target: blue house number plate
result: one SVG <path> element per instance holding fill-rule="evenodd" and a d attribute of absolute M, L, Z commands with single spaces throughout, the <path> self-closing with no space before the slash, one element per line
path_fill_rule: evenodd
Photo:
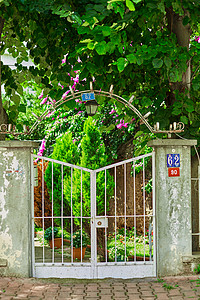
<path fill-rule="evenodd" d="M 95 96 L 94 93 L 83 93 L 82 96 L 82 101 L 84 101 L 95 100 Z"/>
<path fill-rule="evenodd" d="M 172 167 L 180 167 L 180 154 L 167 154 L 167 167 L 171 168 Z"/>

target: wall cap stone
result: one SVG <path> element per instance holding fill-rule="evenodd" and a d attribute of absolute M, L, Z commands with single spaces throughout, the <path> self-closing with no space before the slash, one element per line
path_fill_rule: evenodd
<path fill-rule="evenodd" d="M 28 141 L 30 140 L 26 141 L 22 140 L 23 141 L 17 140 L 11 140 L 7 141 L 0 141 L 0 149 L 3 150 L 3 148 L 39 148 L 37 147 L 41 144 L 40 143 L 39 141 Z"/>
<path fill-rule="evenodd" d="M 148 146 L 151 147 L 172 146 L 192 146 L 197 145 L 197 140 L 192 140 L 176 139 L 155 139 L 157 140 L 152 140 L 147 143 Z"/>

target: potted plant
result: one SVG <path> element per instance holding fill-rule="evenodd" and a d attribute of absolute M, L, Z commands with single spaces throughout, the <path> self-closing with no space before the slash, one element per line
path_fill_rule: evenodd
<path fill-rule="evenodd" d="M 53 228 L 54 236 L 54 248 L 61 248 L 62 242 L 62 240 L 60 236 L 59 231 L 57 227 L 55 227 Z M 49 244 L 51 249 L 53 248 L 52 233 L 52 227 L 50 227 L 45 230 L 44 238 L 48 241 L 49 241 Z"/>
<path fill-rule="evenodd" d="M 87 235 L 83 230 L 81 235 L 81 230 L 79 230 L 75 232 L 72 237 L 73 243 L 73 259 L 77 259 L 81 260 L 81 249 L 82 251 L 82 259 L 84 258 L 86 249 L 87 247 L 88 241 L 88 237 Z M 82 241 L 82 249 L 81 246 L 81 239 Z"/>

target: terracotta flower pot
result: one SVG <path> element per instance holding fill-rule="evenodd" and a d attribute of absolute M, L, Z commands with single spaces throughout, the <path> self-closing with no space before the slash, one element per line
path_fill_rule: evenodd
<path fill-rule="evenodd" d="M 62 244 L 62 238 L 54 238 L 54 248 L 61 248 Z M 51 249 L 53 248 L 53 240 L 49 240 L 49 244 Z"/>
<path fill-rule="evenodd" d="M 77 248 L 73 247 L 73 259 L 77 259 L 81 260 L 81 248 Z M 82 248 L 82 259 L 83 259 L 85 255 L 86 247 L 84 248 Z"/>

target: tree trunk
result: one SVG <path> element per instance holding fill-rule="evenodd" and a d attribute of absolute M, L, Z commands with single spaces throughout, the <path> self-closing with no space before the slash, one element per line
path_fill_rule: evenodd
<path fill-rule="evenodd" d="M 0 55 L 0 125 L 3 124 L 7 124 L 8 120 L 8 117 L 6 112 L 3 107 L 2 99 L 1 86 L 1 52 Z M 4 18 L 3 20 L 0 16 L 0 44 L 1 42 L 1 38 L 4 25 Z M 5 136 L 0 134 L 0 140 L 4 140 L 5 138 Z"/>
<path fill-rule="evenodd" d="M 179 15 L 174 12 L 172 7 L 169 8 L 166 8 L 166 13 L 168 24 L 168 28 L 170 32 L 175 34 L 177 38 L 178 45 L 182 47 L 186 47 L 188 51 L 189 49 L 189 44 L 191 32 L 191 28 L 189 24 L 188 24 L 184 26 L 183 24 L 183 20 L 185 16 L 189 16 L 189 14 L 186 10 L 184 15 L 182 16 Z M 182 75 L 182 81 L 180 82 L 170 82 L 171 91 L 168 96 L 167 102 L 167 106 L 171 106 L 176 101 L 175 96 L 173 92 L 174 90 L 178 90 L 180 93 L 184 93 L 187 89 L 188 93 L 188 98 L 189 96 L 190 85 L 191 75 L 191 66 L 190 59 L 187 63 L 187 70 Z"/>

